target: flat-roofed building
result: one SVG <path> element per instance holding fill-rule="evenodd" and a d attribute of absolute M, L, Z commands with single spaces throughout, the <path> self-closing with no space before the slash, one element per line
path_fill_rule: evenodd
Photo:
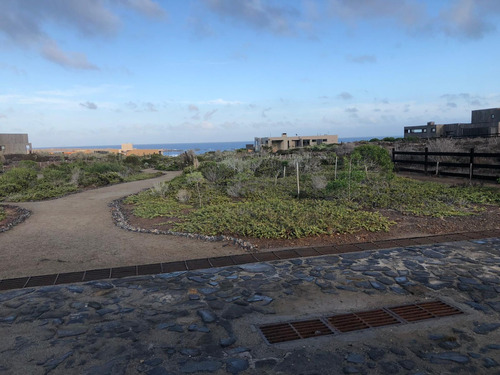
<path fill-rule="evenodd" d="M 21 154 L 27 154 L 32 152 L 32 146 L 28 139 L 28 134 L 10 134 L 0 133 L 0 155 Z"/>
<path fill-rule="evenodd" d="M 254 145 L 255 151 L 258 152 L 264 147 L 268 147 L 272 152 L 283 151 L 292 149 L 325 144 L 338 144 L 338 135 L 327 135 L 305 136 L 287 136 L 287 133 L 282 133 L 282 137 L 269 137 L 255 138 Z"/>
<path fill-rule="evenodd" d="M 493 108 L 489 109 L 474 110 L 471 114 L 471 123 L 436 124 L 433 122 L 428 122 L 427 125 L 409 126 L 404 127 L 404 137 L 430 138 L 445 137 L 453 137 L 500 136 L 500 108 Z"/>

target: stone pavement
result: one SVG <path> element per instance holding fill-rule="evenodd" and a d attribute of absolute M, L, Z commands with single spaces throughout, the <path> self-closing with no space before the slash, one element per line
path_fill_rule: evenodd
<path fill-rule="evenodd" d="M 85 283 L 18 289 L 0 292 L 0 374 L 188 374 L 203 373 L 226 374 L 452 374 L 500 374 L 500 238 L 483 239 L 283 260 L 109 280 L 98 280 Z M 461 309 L 464 314 L 414 323 L 292 341 L 271 345 L 266 343 L 258 330 L 258 325 L 421 302 L 438 299 Z"/>

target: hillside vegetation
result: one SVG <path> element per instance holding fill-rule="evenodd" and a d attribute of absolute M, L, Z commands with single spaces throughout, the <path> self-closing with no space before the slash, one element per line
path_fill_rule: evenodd
<path fill-rule="evenodd" d="M 393 210 L 406 215 L 429 216 L 436 217 L 474 215 L 482 210 L 484 204 L 500 205 L 500 195 L 498 189 L 473 186 L 448 187 L 437 183 L 416 181 L 395 176 L 389 153 L 381 147 L 371 144 L 365 144 L 354 148 L 347 145 L 317 147 L 309 150 L 297 150 L 275 154 L 214 153 L 201 156 L 199 167 L 186 167 L 182 175 L 172 181 L 160 184 L 151 189 L 127 198 L 124 203 L 132 205 L 134 215 L 146 219 L 163 218 L 161 225 L 173 231 L 215 235 L 276 239 L 289 239 L 340 233 L 351 233 L 362 230 L 373 231 L 387 231 L 394 223 L 382 214 L 382 210 Z"/>

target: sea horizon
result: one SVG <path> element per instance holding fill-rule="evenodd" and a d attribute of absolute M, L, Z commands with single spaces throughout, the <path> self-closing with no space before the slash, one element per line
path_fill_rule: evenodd
<path fill-rule="evenodd" d="M 233 151 L 237 149 L 245 148 L 247 144 L 254 144 L 253 141 L 232 141 L 228 142 L 200 142 L 178 143 L 165 143 L 143 144 L 133 144 L 134 149 L 158 149 L 164 150 L 163 154 L 167 156 L 175 156 L 185 151 L 192 150 L 199 154 L 216 151 Z M 34 149 L 44 150 L 45 149 L 121 149 L 121 144 L 115 144 L 113 145 L 95 145 L 73 146 L 61 146 L 39 147 L 34 147 Z M 365 140 L 369 140 L 375 138 L 383 138 L 387 136 L 381 136 L 377 137 L 373 136 L 367 137 L 351 137 L 339 138 L 339 142 L 345 143 Z"/>

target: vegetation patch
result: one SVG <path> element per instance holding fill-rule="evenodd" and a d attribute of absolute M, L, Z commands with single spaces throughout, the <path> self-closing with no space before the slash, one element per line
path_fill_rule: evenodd
<path fill-rule="evenodd" d="M 117 183 L 135 181 L 158 177 L 163 172 L 145 173 L 140 172 L 144 168 L 157 167 L 163 166 L 163 170 L 169 168 L 166 166 L 178 166 L 180 162 L 172 162 L 172 158 L 164 157 L 160 155 L 139 158 L 135 156 L 122 158 L 118 155 L 95 156 L 78 155 L 72 159 L 60 159 L 47 166 L 41 167 L 39 163 L 31 160 L 24 160 L 13 166 L 0 175 L 0 200 L 7 200 L 15 202 L 41 200 L 59 197 L 86 188 L 99 187 Z"/>
<path fill-rule="evenodd" d="M 406 215 L 439 217 L 473 215 L 482 211 L 484 205 L 500 205 L 500 194 L 498 189 L 481 187 L 450 187 L 430 182 L 421 182 L 395 176 L 390 156 L 386 150 L 372 144 L 366 144 L 345 152 L 340 146 L 279 155 L 231 153 L 205 156 L 198 168 L 191 166 L 185 169 L 183 175 L 169 182 L 156 185 L 151 189 L 127 198 L 124 203 L 133 205 L 133 214 L 142 218 L 165 218 L 161 225 L 173 231 L 203 234 L 211 236 L 220 235 L 269 239 L 292 239 L 339 233 L 352 233 L 363 230 L 372 232 L 389 230 L 394 223 L 381 214 L 382 210 L 392 210 Z"/>
<path fill-rule="evenodd" d="M 7 215 L 6 210 L 4 208 L 0 206 L 0 222 L 6 219 Z"/>

